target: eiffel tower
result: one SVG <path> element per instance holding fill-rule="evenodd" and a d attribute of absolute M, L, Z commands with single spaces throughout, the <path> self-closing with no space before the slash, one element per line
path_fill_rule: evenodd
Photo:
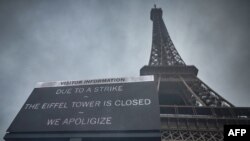
<path fill-rule="evenodd" d="M 162 17 L 162 9 L 155 6 L 151 10 L 150 18 L 153 23 L 153 27 L 152 46 L 151 53 L 148 65 L 141 68 L 140 75 L 154 75 L 157 82 L 157 89 L 159 97 L 161 124 L 161 135 L 162 141 L 222 141 L 224 137 L 223 132 L 223 126 L 226 124 L 250 124 L 250 108 L 242 107 L 236 107 L 213 90 L 197 77 L 198 69 L 192 65 L 186 65 L 185 63 L 177 51 L 171 39 Z"/>

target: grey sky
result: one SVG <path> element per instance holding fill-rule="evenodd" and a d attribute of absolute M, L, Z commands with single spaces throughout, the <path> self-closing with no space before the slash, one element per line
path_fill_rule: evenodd
<path fill-rule="evenodd" d="M 8 0 L 0 0 L 0 86 L 1 90 L 0 99 L 0 138 L 4 135 L 5 131 L 30 94 L 36 83 L 40 81 L 72 80 L 127 76 L 138 76 L 140 68 L 148 63 L 151 48 L 152 34 L 152 23 L 150 20 L 150 10 L 153 6 L 154 0 L 81 0 L 68 1 L 62 0 L 44 0 L 40 1 L 34 0 L 22 0 L 18 1 Z M 222 96 L 237 106 L 250 106 L 250 84 L 249 80 L 250 64 L 249 62 L 250 58 L 250 2 L 246 0 L 167 0 L 157 2 L 159 6 L 163 8 L 163 17 L 171 37 L 176 47 L 186 64 L 195 65 L 199 70 L 198 76 L 202 80 Z"/>

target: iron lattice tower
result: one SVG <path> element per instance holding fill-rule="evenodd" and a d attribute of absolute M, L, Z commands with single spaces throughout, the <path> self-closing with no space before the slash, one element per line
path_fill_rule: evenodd
<path fill-rule="evenodd" d="M 175 47 L 172 41 L 162 18 L 162 9 L 155 6 L 151 11 L 150 19 L 153 21 L 153 25 L 152 48 L 148 66 L 144 66 L 140 71 L 140 75 L 154 75 L 158 83 L 158 91 L 161 115 L 161 123 L 162 141 L 171 141 L 175 140 L 182 141 L 188 141 L 192 140 L 197 141 L 223 141 L 223 126 L 226 124 L 250 124 L 250 108 L 236 107 L 218 94 L 197 77 L 198 69 L 194 66 L 185 64 Z"/>
<path fill-rule="evenodd" d="M 164 22 L 162 18 L 162 11 L 163 10 L 154 8 L 151 12 L 151 17 L 150 17 L 153 22 L 153 36 L 152 47 L 149 64 L 151 66 L 163 66 L 186 65 L 177 51 L 171 39 L 165 26 Z"/>

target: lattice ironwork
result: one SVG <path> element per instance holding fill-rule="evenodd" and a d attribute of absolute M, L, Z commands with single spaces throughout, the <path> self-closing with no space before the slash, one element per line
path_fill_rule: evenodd
<path fill-rule="evenodd" d="M 203 106 L 220 107 L 233 107 L 233 105 L 229 102 L 223 98 L 218 94 L 214 91 L 207 85 L 198 78 L 196 76 L 195 79 L 192 81 L 188 81 L 187 83 L 188 85 L 194 93 L 192 96 L 192 99 L 196 98 L 197 100 L 197 96 L 205 105 L 201 105 Z"/>
<path fill-rule="evenodd" d="M 140 75 L 154 75 L 158 84 L 157 89 L 158 90 L 160 107 L 162 141 L 223 141 L 223 126 L 226 124 L 250 124 L 250 108 L 244 107 L 236 107 L 219 95 L 197 77 L 198 69 L 194 66 L 186 65 L 177 51 L 172 41 L 162 18 L 162 9 L 154 7 L 151 11 L 151 19 L 153 22 L 153 38 L 150 58 L 148 66 L 144 66 L 140 71 Z"/>
<path fill-rule="evenodd" d="M 192 74 L 180 74 L 176 73 L 178 74 L 163 74 L 159 75 L 160 82 L 176 82 L 176 84 L 180 84 L 181 83 L 184 87 L 185 89 L 181 90 L 183 91 L 183 97 L 184 97 L 187 104 L 185 105 L 200 106 L 219 107 L 234 107 L 231 103 L 226 100 L 214 91 L 207 85 L 203 82 L 196 76 Z"/>
<path fill-rule="evenodd" d="M 179 54 L 176 49 L 170 37 L 166 27 L 162 18 L 162 12 L 161 8 L 156 8 L 156 7 L 151 10 L 151 19 L 153 22 L 153 33 L 152 48 L 150 57 L 149 66 L 186 66 L 184 62 Z M 185 79 L 179 78 L 183 80 L 183 82 L 188 88 L 191 93 L 191 96 L 187 99 L 193 104 L 191 105 L 201 106 L 222 107 L 232 107 L 233 105 L 220 96 L 204 83 L 195 76 L 194 81 L 190 81 L 186 82 Z"/>
<path fill-rule="evenodd" d="M 156 7 L 151 10 L 151 19 L 153 22 L 153 33 L 152 48 L 150 57 L 149 66 L 186 66 L 184 62 L 179 54 L 176 49 L 170 37 L 166 27 L 162 18 L 162 12 L 161 8 L 156 8 Z M 190 98 L 189 96 L 189 101 L 191 101 L 192 105 L 201 106 L 223 107 L 232 107 L 233 105 L 220 96 L 204 83 L 195 76 L 195 80 L 186 82 L 183 78 L 183 82 L 192 94 Z"/>
<path fill-rule="evenodd" d="M 182 65 L 186 65 L 177 51 L 170 37 L 166 27 L 162 18 L 162 12 L 161 8 L 153 8 L 151 11 L 151 19 L 153 22 L 153 37 L 151 54 L 149 64 L 151 66 L 165 66 Z"/>
<path fill-rule="evenodd" d="M 223 141 L 223 134 L 222 132 L 214 131 L 197 131 L 179 130 L 163 130 L 161 131 L 162 135 L 162 141 Z"/>

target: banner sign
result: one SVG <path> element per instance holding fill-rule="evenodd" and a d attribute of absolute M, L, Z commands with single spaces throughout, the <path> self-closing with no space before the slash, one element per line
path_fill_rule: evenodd
<path fill-rule="evenodd" d="M 70 132 L 79 131 L 135 131 L 160 130 L 160 118 L 158 96 L 156 92 L 156 86 L 153 76 L 140 76 L 142 77 L 119 78 L 100 79 L 92 80 L 65 81 L 49 82 L 40 82 L 31 94 L 12 123 L 7 131 L 10 132 L 54 132 L 66 131 Z"/>

